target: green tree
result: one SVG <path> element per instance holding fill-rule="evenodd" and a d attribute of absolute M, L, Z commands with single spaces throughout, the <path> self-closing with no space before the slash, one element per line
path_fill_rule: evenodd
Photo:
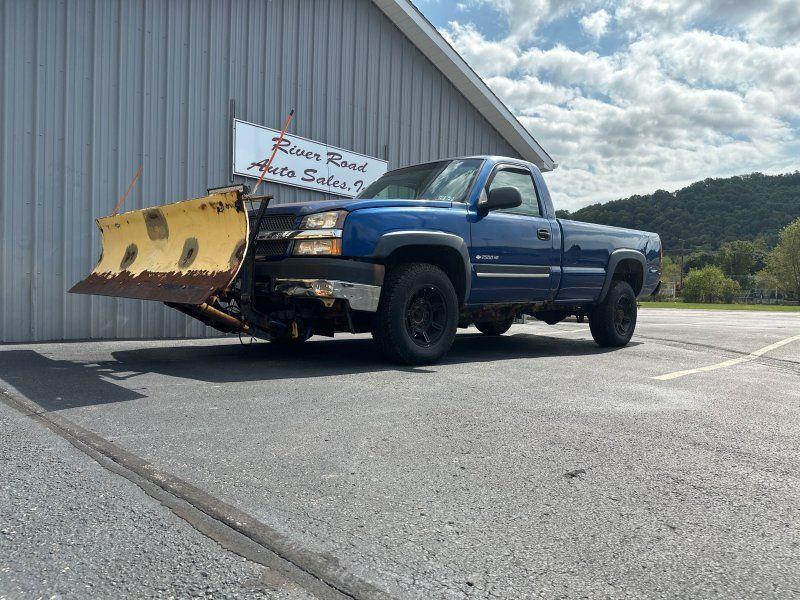
<path fill-rule="evenodd" d="M 685 260 L 685 268 L 687 271 L 695 269 L 698 270 L 710 265 L 716 265 L 717 256 L 715 252 L 704 250 L 691 253 Z"/>
<path fill-rule="evenodd" d="M 730 302 L 741 290 L 739 284 L 725 275 L 717 266 L 709 265 L 699 269 L 691 269 L 685 278 L 683 292 L 685 301 L 690 302 L 696 301 L 703 302 L 716 302 L 723 300 Z"/>
<path fill-rule="evenodd" d="M 758 288 L 767 292 L 767 296 L 771 298 L 772 292 L 780 289 L 780 283 L 771 272 L 770 272 L 765 268 L 758 272 L 756 276 Z"/>
<path fill-rule="evenodd" d="M 665 256 L 662 262 L 662 269 L 661 280 L 666 282 L 677 283 L 680 281 L 680 273 L 681 269 L 679 260 L 676 260 L 667 256 Z"/>
<path fill-rule="evenodd" d="M 800 216 L 800 172 L 783 175 L 765 175 L 757 173 L 721 179 L 706 179 L 674 192 L 657 191 L 653 193 L 589 206 L 573 211 L 571 219 L 656 232 L 661 236 L 666 251 L 674 254 L 684 242 L 686 248 L 716 250 L 723 243 L 738 240 L 754 240 L 761 237 L 771 248 L 777 243 L 779 230 Z M 705 265 L 692 265 L 699 268 Z"/>
<path fill-rule="evenodd" d="M 754 242 L 745 240 L 738 240 L 725 243 L 720 247 L 717 257 L 717 263 L 720 267 L 725 275 L 733 279 L 741 284 L 745 282 L 750 275 L 753 266 L 755 262 L 756 246 Z"/>
<path fill-rule="evenodd" d="M 773 283 L 777 289 L 785 293 L 793 295 L 800 299 L 800 217 L 780 231 L 778 244 L 767 256 L 765 261 L 766 265 L 761 278 Z"/>

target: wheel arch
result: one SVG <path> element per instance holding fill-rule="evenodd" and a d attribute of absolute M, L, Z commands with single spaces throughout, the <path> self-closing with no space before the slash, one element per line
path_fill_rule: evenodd
<path fill-rule="evenodd" d="M 644 284 L 644 278 L 646 270 L 646 260 L 644 254 L 636 250 L 628 249 L 620 249 L 611 253 L 606 273 L 606 277 L 600 295 L 597 300 L 597 303 L 601 303 L 606 297 L 613 281 L 618 280 L 627 281 L 631 286 L 637 298 L 642 291 Z"/>
<path fill-rule="evenodd" d="M 436 231 L 398 231 L 384 234 L 379 239 L 375 247 L 374 258 L 389 269 L 395 265 L 406 262 L 424 262 L 436 265 L 447 274 L 454 287 L 461 307 L 469 296 L 471 281 L 470 273 L 471 265 L 467 246 L 463 238 L 452 233 Z"/>

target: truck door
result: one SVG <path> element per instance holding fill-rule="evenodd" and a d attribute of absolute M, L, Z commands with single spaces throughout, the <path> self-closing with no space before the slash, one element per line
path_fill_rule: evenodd
<path fill-rule="evenodd" d="M 528 168 L 515 164 L 499 164 L 492 171 L 481 194 L 487 194 L 492 188 L 515 187 L 521 192 L 522 203 L 519 207 L 488 212 L 477 211 L 473 216 L 471 224 L 472 285 L 469 303 L 481 303 L 541 301 L 550 299 L 558 281 L 557 271 L 560 264 L 560 247 L 554 247 L 554 240 L 559 238 L 551 229 L 558 226 L 554 221 L 545 217 L 532 175 Z"/>

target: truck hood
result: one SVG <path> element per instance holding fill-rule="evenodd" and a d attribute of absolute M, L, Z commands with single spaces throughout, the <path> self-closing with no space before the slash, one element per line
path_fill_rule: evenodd
<path fill-rule="evenodd" d="M 288 214 L 302 215 L 335 210 L 346 210 L 350 212 L 361 209 L 391 207 L 416 207 L 449 208 L 453 202 L 446 201 L 424 200 L 396 200 L 374 199 L 343 199 L 339 200 L 331 200 L 271 205 L 267 210 L 268 214 Z"/>

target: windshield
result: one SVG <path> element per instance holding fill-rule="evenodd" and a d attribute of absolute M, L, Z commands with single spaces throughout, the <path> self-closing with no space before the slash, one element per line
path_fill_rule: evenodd
<path fill-rule="evenodd" d="M 475 175 L 483 162 L 481 159 L 458 159 L 460 160 L 441 161 L 403 168 L 388 172 L 370 185 L 358 195 L 358 198 L 375 199 L 390 199 L 413 200 L 418 199 L 463 202 Z"/>

